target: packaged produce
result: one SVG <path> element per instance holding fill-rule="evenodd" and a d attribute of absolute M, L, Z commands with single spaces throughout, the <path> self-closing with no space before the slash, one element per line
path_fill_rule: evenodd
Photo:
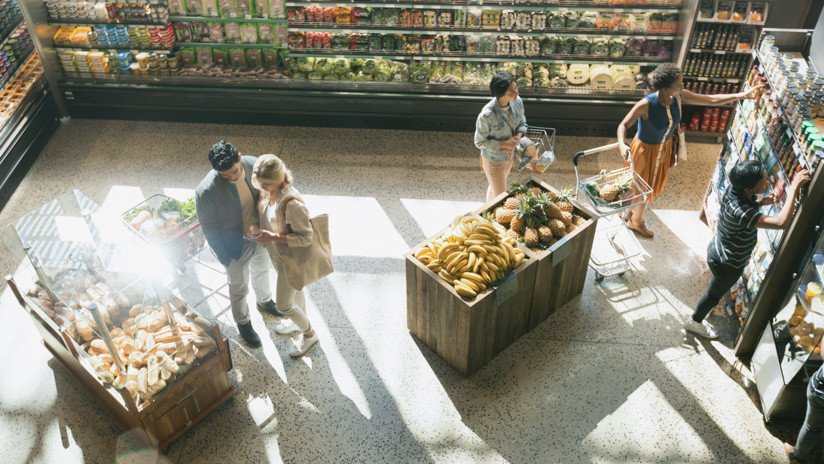
<path fill-rule="evenodd" d="M 537 12 L 532 12 L 531 16 L 530 25 L 530 29 L 535 32 L 540 32 L 547 28 L 547 13 L 543 11 L 535 11 Z"/>
<path fill-rule="evenodd" d="M 608 41 L 609 49 L 609 57 L 614 59 L 623 57 L 626 53 L 627 49 L 627 39 L 621 38 L 613 38 Z"/>
<path fill-rule="evenodd" d="M 577 11 L 567 11 L 563 13 L 564 21 L 564 27 L 569 28 L 577 28 L 578 26 L 580 16 Z"/>
<path fill-rule="evenodd" d="M 744 22 L 746 19 L 747 10 L 748 6 L 746 1 L 737 1 L 733 9 L 732 18 L 733 21 L 739 21 Z"/>
<path fill-rule="evenodd" d="M 496 29 L 500 27 L 502 14 L 501 15 L 501 11 L 495 10 L 484 10 L 481 14 L 481 21 L 483 29 Z"/>
<path fill-rule="evenodd" d="M 590 75 L 589 76 L 590 70 L 589 65 L 585 64 L 573 64 L 569 66 L 566 77 L 568 82 L 575 85 L 582 85 L 586 83 L 589 79 Z"/>
<path fill-rule="evenodd" d="M 228 51 L 224 49 L 212 49 L 212 57 L 214 65 L 221 67 L 230 66 L 230 60 Z"/>
<path fill-rule="evenodd" d="M 263 62 L 261 50 L 255 49 L 246 49 L 246 59 L 247 67 L 251 69 L 259 69 L 263 68 Z"/>
<path fill-rule="evenodd" d="M 216 22 L 212 23 L 207 23 L 208 31 L 208 37 L 205 38 L 204 42 L 219 43 L 224 43 L 226 40 L 226 35 L 224 31 L 223 23 Z"/>
<path fill-rule="evenodd" d="M 217 0 L 220 13 L 220 16 L 227 18 L 232 17 L 237 17 L 235 6 L 235 0 Z"/>
<path fill-rule="evenodd" d="M 503 10 L 500 15 L 500 23 L 499 25 L 500 29 L 507 31 L 514 30 L 516 22 L 516 12 L 512 10 Z"/>
<path fill-rule="evenodd" d="M 755 24 L 759 24 L 764 22 L 764 18 L 765 2 L 752 2 L 750 10 L 749 18 L 749 22 Z"/>
<path fill-rule="evenodd" d="M 565 27 L 566 21 L 563 12 L 559 11 L 550 11 L 547 15 L 547 24 L 548 28 L 553 29 L 561 29 Z"/>
<path fill-rule="evenodd" d="M 229 43 L 232 44 L 241 42 L 241 23 L 223 23 L 224 29 L 225 43 Z"/>
<path fill-rule="evenodd" d="M 200 16 L 209 16 L 218 17 L 220 14 L 218 5 L 216 0 L 201 0 L 201 9 Z M 191 0 L 194 2 L 195 0 Z"/>
<path fill-rule="evenodd" d="M 575 43 L 572 54 L 579 56 L 587 56 L 590 54 L 590 50 L 592 42 L 592 39 L 585 37 L 578 37 Z"/>
<path fill-rule="evenodd" d="M 583 12 L 578 21 L 577 28 L 586 29 L 592 29 L 596 27 L 596 23 L 600 16 L 598 13 L 591 11 L 586 11 L 588 12 Z"/>
<path fill-rule="evenodd" d="M 273 30 L 271 24 L 258 24 L 257 31 L 258 43 L 267 44 L 273 44 L 275 43 Z"/>
<path fill-rule="evenodd" d="M 591 65 L 590 76 L 590 86 L 595 89 L 604 90 L 612 90 L 614 86 L 613 75 L 608 65 L 603 64 Z"/>
<path fill-rule="evenodd" d="M 730 20 L 732 16 L 732 6 L 733 2 L 725 0 L 720 0 L 717 5 L 716 10 L 716 19 L 723 20 Z"/>
<path fill-rule="evenodd" d="M 169 0 L 168 5 L 169 13 L 173 15 L 186 15 L 187 13 L 186 9 L 185 0 Z"/>
<path fill-rule="evenodd" d="M 610 46 L 609 46 L 606 38 L 594 38 L 592 41 L 592 45 L 590 49 L 590 56 L 595 57 L 604 58 L 609 56 L 610 50 Z"/>
<path fill-rule="evenodd" d="M 560 55 L 572 55 L 577 44 L 577 39 L 574 37 L 562 37 L 559 43 L 558 42 L 557 53 Z"/>
<path fill-rule="evenodd" d="M 541 44 L 541 56 L 547 57 L 556 54 L 558 51 L 558 46 L 561 39 L 556 36 L 547 36 L 542 39 Z"/>
<path fill-rule="evenodd" d="M 455 291 L 464 298 L 472 300 L 481 292 L 506 276 L 524 261 L 525 255 L 516 247 L 512 238 L 503 235 L 501 228 L 486 220 L 467 216 L 456 220 L 450 230 L 413 253 L 414 257 L 445 281 L 454 286 Z"/>
<path fill-rule="evenodd" d="M 213 62 L 212 49 L 209 47 L 196 47 L 197 59 L 197 64 L 200 66 L 204 66 L 211 65 Z"/>
<path fill-rule="evenodd" d="M 514 29 L 518 31 L 527 31 L 531 29 L 532 21 L 532 13 L 527 11 L 518 11 L 515 16 Z"/>
<path fill-rule="evenodd" d="M 262 51 L 262 64 L 265 69 L 270 70 L 274 70 L 278 68 L 278 55 L 276 51 L 271 49 L 266 49 Z"/>

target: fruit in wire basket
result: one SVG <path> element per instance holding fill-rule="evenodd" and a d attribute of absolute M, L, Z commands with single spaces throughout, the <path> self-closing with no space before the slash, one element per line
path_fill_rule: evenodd
<path fill-rule="evenodd" d="M 629 190 L 633 181 L 632 176 L 628 175 L 623 175 L 614 181 L 606 184 L 600 187 L 599 192 L 600 197 L 605 201 L 610 203 L 616 200 L 620 194 Z"/>
<path fill-rule="evenodd" d="M 415 252 L 413 256 L 429 269 L 451 285 L 460 296 L 471 299 L 504 277 L 519 266 L 525 258 L 524 252 L 516 248 L 516 240 L 505 233 L 505 229 L 487 220 L 466 216 L 456 220 L 452 227 L 442 235 Z"/>

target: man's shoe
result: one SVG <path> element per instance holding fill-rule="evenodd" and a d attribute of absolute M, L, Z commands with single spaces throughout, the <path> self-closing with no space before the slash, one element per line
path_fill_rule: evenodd
<path fill-rule="evenodd" d="M 710 339 L 717 339 L 718 335 L 712 326 L 707 321 L 697 322 L 694 321 L 690 315 L 686 318 L 684 326 L 686 331 L 699 336 Z"/>
<path fill-rule="evenodd" d="M 238 325 L 238 329 L 241 336 L 247 345 L 253 348 L 261 347 L 261 341 L 258 335 L 253 328 L 251 322 L 246 322 L 248 323 Z"/>
<path fill-rule="evenodd" d="M 267 301 L 262 303 L 257 303 L 257 307 L 259 311 L 262 311 L 279 318 L 284 318 L 287 316 L 282 313 L 278 311 L 277 304 L 271 299 Z"/>

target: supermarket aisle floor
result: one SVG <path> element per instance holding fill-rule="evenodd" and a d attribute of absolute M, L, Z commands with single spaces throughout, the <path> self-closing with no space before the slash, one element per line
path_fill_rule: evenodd
<path fill-rule="evenodd" d="M 764 427 L 748 372 L 735 365 L 727 340 L 710 343 L 685 336 L 680 323 L 709 280 L 703 255 L 710 234 L 696 216 L 718 149 L 715 145 L 690 144 L 690 161 L 676 167 L 665 195 L 654 205 L 647 221 L 658 236 L 641 242 L 645 251 L 632 274 L 596 285 L 590 269 L 584 293 L 471 377 L 465 380 L 407 333 L 403 253 L 446 225 L 454 217 L 480 205 L 486 187 L 470 134 L 71 120 L 58 131 L 0 217 L 0 227 L 73 186 L 113 211 L 122 211 L 153 193 L 187 194 L 209 169 L 205 151 L 217 140 L 224 137 L 249 154 L 276 152 L 289 163 L 313 213 L 330 212 L 336 274 L 308 288 L 308 307 L 322 342 L 310 357 L 295 362 L 288 357 L 289 341 L 273 332 L 274 319 L 255 315 L 253 322 L 264 339 L 264 348 L 252 351 L 239 344 L 221 292 L 203 306 L 218 316 L 231 336 L 235 369 L 230 374 L 238 395 L 169 448 L 159 459 L 175 462 L 409 462 L 622 463 L 627 462 L 756 463 L 785 462 L 780 440 L 794 436 L 793 425 L 778 431 Z M 0 341 L 0 449 L 12 450 L 11 462 L 108 462 L 129 452 L 128 439 L 113 420 L 39 343 L 35 327 L 6 290 L 3 294 L 0 324 L 7 334 Z M 608 139 L 559 137 L 559 162 L 545 178 L 559 188 L 575 184 L 570 157 L 576 150 L 606 144 Z M 20 261 L 2 252 L 0 264 L 7 273 L 15 269 Z M 220 284 L 220 275 L 199 269 L 202 281 Z M 598 171 L 600 162 L 586 168 Z"/>

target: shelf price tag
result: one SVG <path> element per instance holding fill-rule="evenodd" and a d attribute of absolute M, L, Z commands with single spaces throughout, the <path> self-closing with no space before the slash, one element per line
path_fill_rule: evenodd
<path fill-rule="evenodd" d="M 518 292 L 518 281 L 517 276 L 513 273 L 501 281 L 495 286 L 496 290 L 496 301 L 499 306 L 508 300 Z"/>

